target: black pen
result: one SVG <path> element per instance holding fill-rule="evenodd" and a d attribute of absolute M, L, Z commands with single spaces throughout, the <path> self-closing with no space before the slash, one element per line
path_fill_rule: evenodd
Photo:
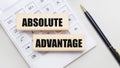
<path fill-rule="evenodd" d="M 83 11 L 85 15 L 92 25 L 99 35 L 106 45 L 114 57 L 120 66 L 120 57 L 119 53 L 115 50 L 109 41 L 99 27 L 96 23 L 95 21 L 86 9 L 82 6 L 81 7 L 81 8 Z"/>

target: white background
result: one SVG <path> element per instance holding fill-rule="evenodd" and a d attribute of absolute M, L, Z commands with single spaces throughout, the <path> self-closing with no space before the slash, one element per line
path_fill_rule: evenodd
<path fill-rule="evenodd" d="M 119 50 L 120 50 L 120 0 L 68 0 L 71 6 L 75 11 L 79 18 L 84 22 L 86 27 L 87 27 L 89 32 L 91 33 L 92 37 L 96 40 L 97 44 L 97 46 L 92 50 L 88 53 L 78 59 L 74 62 L 67 66 L 66 68 L 119 68 L 119 66 L 114 58 L 106 47 L 105 45 L 100 38 L 94 29 L 88 21 L 84 15 L 80 8 L 80 4 L 82 4 L 91 14 L 96 21 L 97 23 L 105 34 L 112 44 L 113 46 Z M 27 65 L 11 42 L 7 35 L 4 31 L 0 25 L 0 68 L 28 68 L 28 66 Z"/>

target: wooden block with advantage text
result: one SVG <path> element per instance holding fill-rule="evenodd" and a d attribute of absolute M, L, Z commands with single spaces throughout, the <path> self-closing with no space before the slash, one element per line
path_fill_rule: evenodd
<path fill-rule="evenodd" d="M 65 34 L 56 34 L 58 35 L 54 34 L 56 35 L 52 34 L 46 35 L 48 34 L 43 35 L 39 34 L 41 35 L 36 34 L 34 35 L 33 36 L 33 50 L 38 51 L 83 51 L 84 49 L 84 42 L 85 44 L 84 36 L 83 35 L 79 35 Z"/>
<path fill-rule="evenodd" d="M 17 30 L 27 31 L 31 31 L 35 30 L 40 31 L 64 31 L 68 30 L 68 15 L 66 14 L 17 14 L 16 20 L 17 18 L 16 23 L 17 21 Z"/>

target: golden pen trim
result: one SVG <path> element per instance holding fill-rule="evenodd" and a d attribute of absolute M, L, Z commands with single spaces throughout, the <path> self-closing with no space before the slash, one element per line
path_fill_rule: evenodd
<path fill-rule="evenodd" d="M 81 4 L 80 6 L 83 12 L 86 12 L 87 11 Z"/>
<path fill-rule="evenodd" d="M 116 51 L 119 55 L 120 57 L 120 51 L 117 49 L 115 49 Z"/>

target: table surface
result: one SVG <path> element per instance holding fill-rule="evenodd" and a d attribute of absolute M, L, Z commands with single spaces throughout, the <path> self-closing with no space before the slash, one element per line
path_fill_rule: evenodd
<path fill-rule="evenodd" d="M 77 60 L 66 67 L 67 68 L 100 68 L 119 68 L 119 66 L 118 64 L 107 48 L 94 29 L 88 21 L 84 15 L 80 8 L 80 4 L 82 4 L 91 14 L 96 21 L 97 23 L 105 34 L 112 44 L 113 46 L 119 50 L 120 50 L 120 25 L 120 7 L 119 9 L 120 4 L 120 0 L 68 0 L 68 1 L 71 6 L 75 11 L 80 19 L 84 22 L 86 27 L 87 27 L 89 32 L 91 33 L 92 37 L 96 40 L 97 44 L 97 46 L 92 50 L 83 56 L 81 57 Z M 20 55 L 16 49 L 13 45 L 13 44 L 10 40 L 7 35 L 4 31 L 0 25 L 0 68 L 28 68 L 27 64 L 25 62 Z"/>

